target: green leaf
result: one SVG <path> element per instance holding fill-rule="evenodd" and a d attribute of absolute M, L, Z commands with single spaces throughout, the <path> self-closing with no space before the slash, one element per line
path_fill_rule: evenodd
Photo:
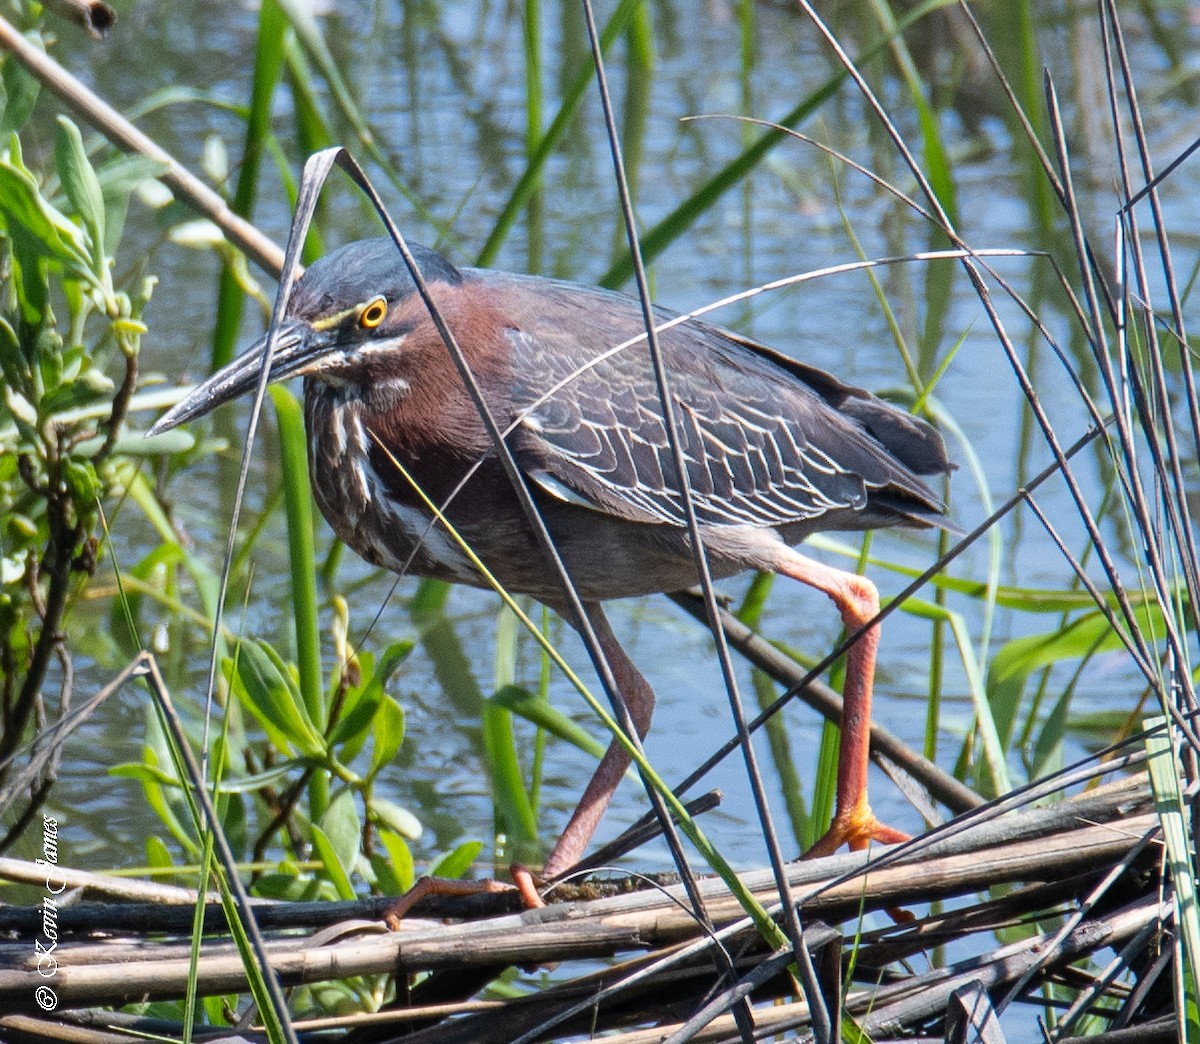
<path fill-rule="evenodd" d="M 1058 629 L 1040 634 L 1022 637 L 1007 642 L 994 656 L 988 672 L 987 683 L 988 698 L 993 710 L 997 731 L 1005 749 L 1011 748 L 1013 733 L 1026 683 L 1032 673 L 1062 660 L 1077 660 L 1099 652 L 1123 647 L 1119 637 L 1102 614 L 1095 612 L 1081 617 Z"/>
<path fill-rule="evenodd" d="M 331 897 L 329 884 L 312 876 L 298 877 L 295 867 L 289 867 L 287 872 L 266 873 L 257 878 L 253 885 L 253 894 L 261 897 L 296 902 L 328 901 Z"/>
<path fill-rule="evenodd" d="M 101 186 L 85 150 L 81 134 L 77 126 L 64 115 L 60 115 L 57 120 L 58 125 L 55 146 L 55 159 L 57 172 L 68 199 L 83 223 L 91 239 L 92 267 L 99 279 L 105 280 L 103 245 L 105 241 L 105 205 Z"/>
<path fill-rule="evenodd" d="M 421 836 L 423 829 L 418 819 L 409 811 L 389 800 L 376 797 L 371 800 L 370 809 L 373 818 L 397 833 L 411 840 L 416 840 Z"/>
<path fill-rule="evenodd" d="M 148 805 L 188 855 L 194 859 L 199 855 L 199 848 L 194 838 L 177 815 L 173 806 L 179 803 L 176 797 L 168 797 L 172 790 L 165 790 L 150 775 L 159 770 L 160 758 L 170 764 L 169 755 L 164 751 L 156 750 L 156 746 L 161 747 L 164 741 L 160 730 L 148 726 L 147 733 L 148 744 L 143 748 L 144 766 L 148 773 L 140 781 Z M 178 779 L 171 774 L 172 789 L 178 789 Z"/>
<path fill-rule="evenodd" d="M 605 752 L 606 747 L 572 720 L 554 708 L 546 699 L 518 686 L 505 686 L 498 690 L 489 698 L 490 702 L 505 708 L 558 738 L 573 745 L 598 760 Z"/>
<path fill-rule="evenodd" d="M 161 838 L 156 835 L 152 835 L 146 839 L 145 847 L 148 866 L 154 869 L 172 868 L 175 864 L 166 845 Z"/>
<path fill-rule="evenodd" d="M 312 839 L 315 852 L 323 864 L 326 878 L 332 883 L 340 899 L 348 901 L 353 901 L 356 897 L 346 869 L 341 863 L 337 852 L 321 828 L 314 825 L 312 829 Z"/>
<path fill-rule="evenodd" d="M 106 773 L 112 777 L 133 779 L 146 783 L 178 788 L 178 782 L 176 778 L 155 765 L 146 764 L 137 762 L 123 762 L 109 768 Z"/>
<path fill-rule="evenodd" d="M 349 873 L 356 864 L 361 847 L 362 829 L 353 793 L 349 788 L 343 788 L 334 795 L 321 818 L 319 827 L 335 851 L 342 867 Z"/>
<path fill-rule="evenodd" d="M 539 859 L 537 816 L 524 783 L 522 770 L 517 754 L 511 711 L 501 702 L 490 699 L 483 704 L 482 733 L 485 755 L 493 797 L 502 830 L 512 843 L 514 857 L 522 863 Z M 504 686 L 501 691 L 511 691 L 516 686 Z"/>
<path fill-rule="evenodd" d="M 123 195 L 127 196 L 144 182 L 157 179 L 170 168 L 167 164 L 147 156 L 135 155 L 117 155 L 94 170 L 106 200 Z"/>
<path fill-rule="evenodd" d="M 110 399 L 115 386 L 112 380 L 101 371 L 95 368 L 90 368 L 73 380 L 59 385 L 43 397 L 39 407 L 45 417 L 82 407 L 97 401 Z"/>
<path fill-rule="evenodd" d="M 266 730 L 272 742 L 282 750 L 296 750 L 310 758 L 325 759 L 327 752 L 324 739 L 312 724 L 300 698 L 298 690 L 284 664 L 265 642 L 248 640 L 241 643 L 236 664 L 236 681 L 248 707 Z"/>
<path fill-rule="evenodd" d="M 264 771 L 250 775 L 225 777 L 217 786 L 217 794 L 222 796 L 253 793 L 267 786 L 283 783 L 301 762 L 283 761 Z M 126 762 L 111 767 L 107 772 L 111 776 L 152 782 L 178 790 L 178 781 L 174 776 L 156 767 L 136 762 Z"/>
<path fill-rule="evenodd" d="M 32 111 L 40 91 L 40 82 L 16 61 L 11 59 L 5 61 L 0 69 L 0 84 L 3 88 L 4 96 L 3 112 L 0 116 L 0 134 L 6 135 L 21 130 Z M 44 52 L 44 47 L 40 34 L 28 33 L 25 39 Z"/>
<path fill-rule="evenodd" d="M 36 410 L 26 397 L 11 387 L 6 385 L 3 390 L 7 411 L 20 428 L 22 437 L 28 441 L 35 442 L 38 438 L 37 426 L 38 418 Z"/>
<path fill-rule="evenodd" d="M 395 758 L 402 744 L 405 733 L 405 716 L 402 708 L 397 701 L 385 695 L 380 702 L 373 723 L 374 742 L 371 765 L 368 776 L 373 776 Z"/>
<path fill-rule="evenodd" d="M 108 257 L 114 257 L 119 245 L 132 192 L 140 185 L 157 178 L 168 168 L 164 164 L 143 156 L 119 156 L 96 168 L 96 175 L 99 180 L 103 194 L 105 213 L 105 236 L 101 247 Z M 139 309 L 133 314 L 141 314 Z"/>
<path fill-rule="evenodd" d="M 231 850 L 235 854 L 235 858 L 243 858 L 247 850 L 247 815 L 246 802 L 240 794 L 221 795 L 218 810 L 221 826 Z"/>
<path fill-rule="evenodd" d="M 1197 900 L 1197 887 L 1194 861 L 1195 841 L 1191 831 L 1191 808 L 1181 792 L 1180 783 L 1186 776 L 1174 745 L 1173 725 L 1162 717 L 1152 717 L 1143 722 L 1146 749 L 1149 756 L 1147 767 L 1156 810 L 1159 817 L 1171 878 L 1178 930 L 1175 944 L 1185 982 L 1187 997 L 1185 1008 L 1188 1031 L 1181 1039 L 1196 1041 L 1197 1014 L 1195 1001 L 1200 995 L 1200 905 Z"/>
<path fill-rule="evenodd" d="M 483 846 L 480 841 L 472 841 L 463 843 L 450 852 L 444 855 L 430 868 L 429 875 L 435 877 L 454 879 L 462 878 L 471 869 Z"/>
<path fill-rule="evenodd" d="M 340 714 L 330 733 L 331 745 L 361 743 L 371 728 L 375 714 L 384 695 L 383 687 L 399 665 L 408 657 L 414 646 L 414 642 L 406 640 L 389 646 L 385 652 L 381 662 L 364 685 L 351 690 Z M 357 748 L 341 752 L 343 759 L 350 760 L 357 754 Z M 365 667 L 370 663 L 366 654 L 360 654 L 360 662 Z"/>
<path fill-rule="evenodd" d="M 100 481 L 91 462 L 68 457 L 64 463 L 63 476 L 70 489 L 73 498 L 80 509 L 91 509 L 98 499 L 101 487 Z"/>
<path fill-rule="evenodd" d="M 114 452 L 119 455 L 142 457 L 155 456 L 167 456 L 189 452 L 198 444 L 193 434 L 180 427 L 148 438 L 143 431 L 123 431 L 115 441 Z M 81 452 L 88 453 L 94 446 L 90 440 L 79 444 Z"/>
<path fill-rule="evenodd" d="M 520 214 L 541 182 L 545 166 L 569 136 L 577 113 L 592 86 L 594 74 L 590 60 L 570 70 L 571 78 L 563 89 L 559 110 L 529 155 L 527 165 L 500 214 L 491 233 L 475 260 L 475 264 L 485 268 L 492 263 Z M 620 0 L 600 34 L 600 49 L 603 54 L 623 32 L 641 5 L 640 0 Z"/>
<path fill-rule="evenodd" d="M 399 895 L 411 889 L 415 880 L 414 864 L 411 852 L 403 837 L 390 830 L 380 829 L 377 836 L 384 846 L 386 854 L 377 852 L 371 856 L 370 861 L 380 886 L 385 893 Z"/>
<path fill-rule="evenodd" d="M 15 236 L 25 235 L 40 252 L 18 249 L 23 264 L 43 256 L 63 265 L 76 276 L 91 278 L 87 252 L 81 239 L 79 229 L 65 216 L 42 197 L 37 182 L 29 171 L 10 162 L 0 160 L 0 216 L 9 232 Z"/>

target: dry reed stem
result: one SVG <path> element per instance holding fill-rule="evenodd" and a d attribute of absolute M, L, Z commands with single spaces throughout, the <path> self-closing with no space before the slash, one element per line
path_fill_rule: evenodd
<path fill-rule="evenodd" d="M 808 920 L 854 918 L 860 908 L 882 908 L 983 891 L 997 884 L 1061 879 L 1101 871 L 1119 861 L 1143 836 L 1158 831 L 1154 813 L 1128 814 L 1130 805 L 1145 790 L 1125 780 L 1101 792 L 1046 808 L 1019 813 L 965 832 L 941 844 L 957 849 L 951 853 L 912 852 L 905 860 L 843 879 L 865 862 L 862 853 L 788 865 L 788 876 Z M 385 933 L 377 922 L 349 921 L 311 936 L 277 936 L 267 944 L 272 965 L 286 985 L 392 972 L 558 962 L 668 946 L 700 936 L 695 920 L 679 905 L 678 885 L 460 924 L 408 922 L 400 933 Z M 187 943 L 143 940 L 133 944 L 61 943 L 57 952 L 56 990 L 64 1004 L 122 1004 L 136 999 L 182 997 L 189 972 Z M 203 947 L 198 975 L 201 994 L 243 991 L 246 987 L 241 961 L 231 942 L 217 942 Z M 0 1005 L 28 1004 L 37 970 L 28 942 L 0 945 Z M 745 915 L 721 881 L 711 878 L 700 883 L 712 918 L 719 926 L 739 922 Z M 741 876 L 747 887 L 766 905 L 777 899 L 772 872 L 758 869 Z M 997 842 L 997 834 L 1019 835 L 1019 839 Z M 60 912 L 60 924 L 69 925 L 69 908 Z M 1034 825 L 1034 837 L 1022 827 Z"/>

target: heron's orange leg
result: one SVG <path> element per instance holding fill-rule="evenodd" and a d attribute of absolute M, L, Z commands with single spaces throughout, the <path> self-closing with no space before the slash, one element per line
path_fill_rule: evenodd
<path fill-rule="evenodd" d="M 805 854 L 806 858 L 829 855 L 846 843 L 853 851 L 864 848 L 871 842 L 896 843 L 909 839 L 907 835 L 880 822 L 871 811 L 867 796 L 872 689 L 880 629 L 875 625 L 860 636 L 847 652 L 834 819 L 829 829 Z M 855 634 L 879 613 L 878 591 L 870 580 L 814 561 L 788 548 L 778 556 L 775 566 L 777 571 L 825 593 L 835 604 L 848 631 Z"/>

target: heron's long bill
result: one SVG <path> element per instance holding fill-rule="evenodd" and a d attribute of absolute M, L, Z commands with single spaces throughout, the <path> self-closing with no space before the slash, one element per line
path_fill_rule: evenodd
<path fill-rule="evenodd" d="M 266 335 L 238 357 L 198 386 L 160 418 L 149 431 L 147 435 L 156 435 L 201 416 L 255 388 L 260 377 L 267 340 Z M 270 366 L 269 383 L 283 380 L 304 371 L 310 363 L 324 354 L 330 346 L 330 335 L 299 321 L 285 321 L 278 331 Z"/>

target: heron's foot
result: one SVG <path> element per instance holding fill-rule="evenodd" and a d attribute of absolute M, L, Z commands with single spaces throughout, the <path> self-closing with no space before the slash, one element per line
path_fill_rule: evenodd
<path fill-rule="evenodd" d="M 893 844 L 909 840 L 910 835 L 884 824 L 874 816 L 864 797 L 846 812 L 838 813 L 827 832 L 803 855 L 803 859 L 820 858 L 834 854 L 842 845 L 846 845 L 853 851 L 865 849 L 870 843 Z"/>
<path fill-rule="evenodd" d="M 390 930 L 398 932 L 402 919 L 423 899 L 434 896 L 452 897 L 485 894 L 502 894 L 521 889 L 513 885 L 490 879 L 466 881 L 432 877 L 420 877 L 410 889 L 396 900 L 385 912 L 383 918 Z M 528 901 L 522 891 L 522 900 L 528 905 Z"/>
<path fill-rule="evenodd" d="M 525 909 L 538 909 L 546 905 L 539 892 L 539 887 L 543 881 L 522 863 L 513 863 L 510 867 L 510 873 L 515 889 L 521 895 L 522 904 Z"/>

